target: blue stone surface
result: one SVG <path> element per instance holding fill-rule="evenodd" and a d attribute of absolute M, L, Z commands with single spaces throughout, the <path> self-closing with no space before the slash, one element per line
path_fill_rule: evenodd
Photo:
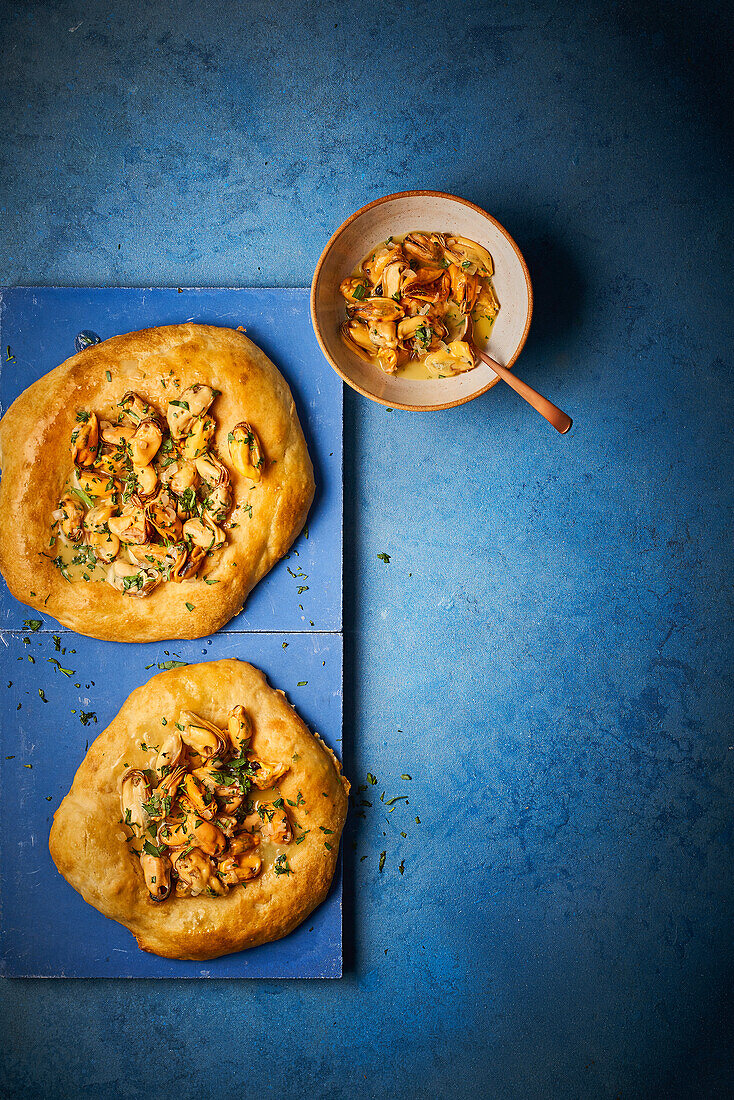
<path fill-rule="evenodd" d="M 571 2 L 358 4 L 113 3 L 3 5 L 3 283 L 305 286 L 332 229 L 361 204 L 391 191 L 428 186 L 476 200 L 507 226 L 528 259 L 536 295 L 534 323 L 516 370 L 575 417 L 571 434 L 560 439 L 505 387 L 454 410 L 428 415 L 392 412 L 345 393 L 345 765 L 359 791 L 345 842 L 345 978 L 330 982 L 5 981 L 1 1090 L 11 1097 L 278 1096 L 577 1098 L 731 1096 L 732 971 L 731 398 L 731 10 L 721 3 Z"/>

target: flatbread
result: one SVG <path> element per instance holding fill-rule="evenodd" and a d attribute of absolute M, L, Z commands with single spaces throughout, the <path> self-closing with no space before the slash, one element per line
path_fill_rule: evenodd
<path fill-rule="evenodd" d="M 16 599 L 55 618 L 70 629 L 95 638 L 132 642 L 200 637 L 217 631 L 241 610 L 249 592 L 289 548 L 303 526 L 314 495 L 313 468 L 289 388 L 275 366 L 242 332 L 191 323 L 120 335 L 80 352 L 30 386 L 11 406 L 0 423 L 0 569 Z M 112 421 L 119 413 L 118 404 L 126 392 L 134 391 L 164 414 L 169 400 L 195 384 L 207 384 L 220 392 L 210 411 L 217 425 L 212 447 L 229 469 L 235 506 L 226 545 L 212 556 L 210 565 L 191 581 L 163 583 L 144 598 L 120 592 L 104 581 L 66 580 L 52 560 L 56 552 L 50 545 L 52 518 L 72 467 L 69 441 L 81 409 Z M 266 457 L 260 482 L 254 486 L 229 464 L 227 436 L 243 420 L 255 428 Z"/>
<path fill-rule="evenodd" d="M 222 660 L 173 669 L 156 675 L 130 695 L 115 719 L 90 747 L 76 775 L 70 791 L 55 814 L 48 847 L 59 871 L 91 906 L 130 929 L 143 949 L 165 957 L 204 960 L 262 944 L 287 935 L 326 898 L 335 869 L 341 833 L 346 817 L 349 786 L 333 753 L 306 727 L 281 692 L 270 688 L 263 673 L 249 664 L 234 660 Z M 225 728 L 228 710 L 243 705 L 253 722 L 252 753 L 263 760 L 288 763 L 289 769 L 276 785 L 301 840 L 263 852 L 263 870 L 257 879 L 232 888 L 226 896 L 171 897 L 154 903 L 148 895 L 139 859 L 131 851 L 121 816 L 120 792 L 122 777 L 129 768 L 152 768 L 164 732 L 186 710 Z M 288 872 L 275 873 L 275 859 L 285 852 Z"/>

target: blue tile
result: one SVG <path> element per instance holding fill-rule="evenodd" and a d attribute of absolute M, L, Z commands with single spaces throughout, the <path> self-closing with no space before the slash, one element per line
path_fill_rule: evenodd
<path fill-rule="evenodd" d="M 91 329 L 103 339 L 139 328 L 190 321 L 236 328 L 244 324 L 249 336 L 274 360 L 291 387 L 314 465 L 317 487 L 305 534 L 300 536 L 290 552 L 255 589 L 243 610 L 224 630 L 340 630 L 342 610 L 341 546 L 342 542 L 342 383 L 320 353 L 311 325 L 307 290 L 227 289 L 202 290 L 148 289 L 13 288 L 3 291 L 0 306 L 0 401 L 4 409 L 32 382 L 75 353 L 74 339 L 82 331 Z M 11 597 L 4 583 L 0 582 L 0 627 L 19 628 L 30 610 Z"/>
<path fill-rule="evenodd" d="M 139 950 L 130 932 L 87 905 L 56 871 L 47 848 L 53 814 L 69 788 L 87 747 L 116 714 L 131 691 L 157 672 L 159 665 L 176 658 L 192 663 L 229 657 L 247 660 L 264 670 L 273 686 L 283 689 L 304 720 L 341 756 L 342 674 L 342 640 L 340 634 L 229 634 L 202 641 L 178 643 L 175 652 L 163 644 L 121 646 L 65 634 L 59 650 L 50 634 L 6 632 L 4 666 L 13 685 L 3 692 L 2 735 L 0 742 L 0 833 L 4 836 L 0 857 L 3 887 L 2 962 L 5 975 L 40 977 L 340 977 L 342 962 L 341 868 L 325 903 L 288 938 L 255 949 L 204 963 L 163 959 Z"/>

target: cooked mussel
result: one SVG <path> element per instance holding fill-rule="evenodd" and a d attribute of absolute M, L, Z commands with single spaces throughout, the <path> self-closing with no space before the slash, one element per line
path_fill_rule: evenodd
<path fill-rule="evenodd" d="M 237 471 L 256 483 L 261 480 L 264 463 L 264 456 L 258 435 L 252 426 L 247 422 L 243 421 L 236 425 L 228 435 L 228 445 L 231 461 Z"/>
<path fill-rule="evenodd" d="M 207 788 L 193 773 L 189 772 L 183 777 L 182 786 L 182 792 L 188 802 L 198 816 L 208 821 L 213 819 L 217 811 L 217 804 L 211 793 Z"/>
<path fill-rule="evenodd" d="M 183 525 L 183 535 L 194 547 L 198 547 L 205 551 L 212 551 L 221 548 L 226 542 L 226 532 L 216 524 L 211 517 L 204 513 L 201 519 L 189 519 Z"/>
<path fill-rule="evenodd" d="M 75 497 L 67 493 L 60 500 L 57 508 L 52 514 L 52 519 L 58 523 L 58 531 L 63 541 L 70 544 L 77 544 L 82 540 L 84 532 L 83 523 L 85 515 L 83 507 Z"/>
<path fill-rule="evenodd" d="M 171 580 L 178 582 L 189 580 L 196 576 L 206 556 L 206 551 L 198 546 L 181 546 L 176 547 L 177 555 L 169 575 Z"/>
<path fill-rule="evenodd" d="M 403 244 L 403 250 L 409 257 L 425 264 L 435 265 L 443 259 L 443 248 L 438 235 L 419 232 L 411 232 L 404 237 Z"/>
<path fill-rule="evenodd" d="M 182 882 L 190 888 L 192 896 L 198 896 L 204 892 L 220 896 L 227 893 L 227 888 L 218 877 L 214 866 L 210 859 L 197 847 L 189 851 L 184 848 L 175 853 L 172 858 L 173 867 Z"/>
<path fill-rule="evenodd" d="M 227 730 L 229 743 L 233 754 L 237 757 L 243 756 L 249 746 L 253 734 L 252 723 L 243 706 L 239 705 L 233 708 L 228 718 Z"/>
<path fill-rule="evenodd" d="M 281 807 L 275 809 L 271 816 L 267 817 L 263 820 L 261 828 L 262 834 L 265 838 L 277 844 L 289 844 L 293 838 L 293 828 L 289 817 L 285 809 Z"/>
<path fill-rule="evenodd" d="M 163 441 L 163 434 L 159 422 L 155 419 L 149 418 L 141 421 L 129 443 L 129 451 L 133 467 L 137 471 L 150 464 L 159 450 Z"/>
<path fill-rule="evenodd" d="M 365 321 L 370 327 L 379 322 L 394 322 L 400 320 L 404 315 L 403 307 L 391 298 L 385 297 L 373 297 L 348 307 L 350 317 Z"/>
<path fill-rule="evenodd" d="M 169 895 L 171 890 L 171 863 L 166 855 L 156 855 L 143 851 L 140 856 L 140 862 L 149 894 L 152 900 L 158 902 L 164 901 Z"/>
<path fill-rule="evenodd" d="M 179 718 L 179 725 L 183 727 L 181 734 L 182 740 L 200 757 L 203 762 L 222 755 L 225 750 L 226 744 L 223 732 L 213 724 L 188 711 L 183 711 Z"/>
<path fill-rule="evenodd" d="M 250 763 L 252 767 L 252 771 L 249 776 L 254 786 L 261 790 L 265 790 L 273 786 L 289 769 L 289 765 L 280 763 L 270 763 L 250 757 Z"/>
<path fill-rule="evenodd" d="M 185 747 L 179 731 L 175 728 L 170 730 L 164 739 L 159 749 L 155 764 L 156 773 L 161 779 L 177 769 L 183 762 L 185 758 Z"/>
<path fill-rule="evenodd" d="M 98 561 L 108 564 L 115 560 L 120 551 L 120 539 L 108 530 L 92 530 L 85 532 L 84 543 L 91 548 Z"/>
<path fill-rule="evenodd" d="M 129 419 L 134 425 L 139 425 L 147 419 L 157 419 L 158 414 L 154 407 L 152 406 L 139 395 L 132 391 L 128 391 L 122 398 L 118 405 L 121 410 L 123 415 Z"/>
<path fill-rule="evenodd" d="M 161 582 L 162 578 L 160 573 L 136 567 L 117 558 L 111 566 L 106 577 L 107 582 L 119 591 L 129 596 L 142 597 L 149 595 Z"/>
<path fill-rule="evenodd" d="M 193 419 L 179 444 L 183 458 L 189 461 L 193 461 L 207 452 L 216 432 L 216 423 L 210 416 L 200 416 Z"/>
<path fill-rule="evenodd" d="M 145 505 L 145 514 L 149 523 L 165 543 L 176 543 L 181 539 L 183 531 L 182 524 L 169 494 L 165 489 L 161 489 L 158 495 Z"/>
<path fill-rule="evenodd" d="M 192 420 L 196 417 L 200 417 L 208 411 L 218 392 L 211 387 L 203 384 L 194 384 L 182 392 L 179 398 L 169 401 L 166 417 L 172 437 L 179 440 L 190 428 Z"/>
<path fill-rule="evenodd" d="M 217 865 L 222 881 L 229 885 L 234 885 L 252 880 L 258 876 L 262 868 L 262 859 L 254 853 L 245 853 L 238 855 L 227 854 L 223 859 L 219 860 Z"/>
<path fill-rule="evenodd" d="M 77 414 L 77 423 L 71 433 L 71 449 L 72 459 L 75 465 L 83 467 L 92 465 L 96 459 L 99 440 L 99 427 L 96 413 L 90 413 L 82 412 Z"/>
<path fill-rule="evenodd" d="M 136 769 L 130 769 L 123 774 L 121 781 L 121 799 L 123 823 L 129 827 L 139 839 L 150 822 L 149 812 L 146 807 L 151 795 L 150 785 L 143 771 Z"/>
<path fill-rule="evenodd" d="M 150 529 L 145 510 L 134 499 L 130 499 L 123 507 L 119 516 L 113 516 L 107 521 L 110 532 L 118 537 L 123 544 L 136 544 L 141 545 L 150 541 Z"/>

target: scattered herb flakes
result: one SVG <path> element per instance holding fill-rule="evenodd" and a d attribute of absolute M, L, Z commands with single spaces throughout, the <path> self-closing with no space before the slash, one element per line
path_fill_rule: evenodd
<path fill-rule="evenodd" d="M 52 796 L 46 796 L 46 801 L 52 801 Z"/>
<path fill-rule="evenodd" d="M 28 769 L 32 769 L 34 765 L 26 763 L 23 766 Z"/>
<path fill-rule="evenodd" d="M 402 860 L 399 865 L 399 871 L 401 875 L 403 875 L 405 869 L 404 864 L 404 860 Z"/>
<path fill-rule="evenodd" d="M 392 558 L 388 554 L 383 552 L 377 554 L 378 559 L 382 560 L 385 563 L 389 563 Z"/>
<path fill-rule="evenodd" d="M 15 360 L 15 357 L 11 351 L 10 345 L 6 345 L 6 357 L 5 362 L 11 362 Z"/>
<path fill-rule="evenodd" d="M 192 612 L 194 609 L 194 605 L 187 601 L 185 605 L 189 612 Z"/>
<path fill-rule="evenodd" d="M 26 629 L 32 632 L 36 632 L 41 628 L 43 624 L 42 620 L 31 619 L 23 620 L 23 624 Z"/>
<path fill-rule="evenodd" d="M 28 657 L 28 661 L 33 664 L 35 664 L 35 660 L 33 656 L 29 654 Z"/>
<path fill-rule="evenodd" d="M 167 725 L 167 720 L 166 718 L 162 718 L 161 720 L 161 724 L 165 726 Z"/>
<path fill-rule="evenodd" d="M 412 777 L 408 774 L 402 774 L 400 778 L 405 781 L 411 781 Z"/>
<path fill-rule="evenodd" d="M 61 666 L 60 662 L 54 658 L 47 658 L 48 663 L 52 663 L 57 669 L 57 670 L 65 675 L 70 678 L 75 674 L 75 670 L 70 670 Z"/>
<path fill-rule="evenodd" d="M 164 662 L 158 662 L 157 667 L 162 670 L 170 670 L 174 668 L 186 666 L 188 662 L 180 660 L 169 660 Z"/>
<path fill-rule="evenodd" d="M 60 653 L 61 649 L 61 641 L 59 636 L 54 635 L 53 638 L 55 651 Z"/>
<path fill-rule="evenodd" d="M 212 585 L 220 582 L 219 581 L 218 579 L 211 578 L 207 576 L 208 577 L 204 577 L 205 583 L 208 585 Z"/>
<path fill-rule="evenodd" d="M 297 590 L 297 594 L 300 595 L 304 592 L 309 590 L 309 586 L 298 586 Z"/>
<path fill-rule="evenodd" d="M 303 535 L 305 539 L 309 539 L 309 531 L 308 524 L 305 524 L 303 530 Z"/>
<path fill-rule="evenodd" d="M 331 851 L 333 847 L 331 844 L 325 841 L 324 846 L 327 850 Z"/>
<path fill-rule="evenodd" d="M 377 784 L 377 780 L 375 776 L 370 773 L 367 773 L 367 779 L 370 785 L 375 785 Z"/>
<path fill-rule="evenodd" d="M 276 875 L 280 875 L 284 874 L 289 875 L 293 872 L 288 864 L 286 855 L 282 853 L 275 859 L 273 867 Z"/>
<path fill-rule="evenodd" d="M 109 370 L 105 370 L 105 375 L 107 382 L 111 382 L 112 380 L 111 372 Z"/>
<path fill-rule="evenodd" d="M 147 839 L 144 843 L 143 848 L 144 852 L 149 855 L 155 857 L 159 857 L 164 854 L 165 848 L 160 848 L 150 842 Z"/>
<path fill-rule="evenodd" d="M 282 644 L 282 648 L 284 649 L 288 648 L 289 643 L 286 641 L 285 640 Z"/>
<path fill-rule="evenodd" d="M 386 859 L 386 851 L 382 851 L 380 855 L 379 864 L 379 870 L 381 874 L 383 871 Z"/>
<path fill-rule="evenodd" d="M 394 798 L 387 800 L 381 799 L 386 806 L 394 806 L 398 802 L 402 800 L 408 803 L 408 799 L 407 796 L 395 796 Z"/>
<path fill-rule="evenodd" d="M 298 687 L 307 686 L 308 682 L 309 681 L 301 681 L 297 683 L 297 685 Z"/>
<path fill-rule="evenodd" d="M 417 815 L 415 819 L 416 824 L 421 824 L 420 819 Z"/>
<path fill-rule="evenodd" d="M 89 724 L 90 722 L 97 723 L 98 720 L 96 712 L 88 712 L 80 711 L 79 715 L 81 723 L 85 726 Z"/>
<path fill-rule="evenodd" d="M 319 826 L 319 829 L 325 834 L 332 834 L 333 832 L 334 831 L 323 826 Z"/>
<path fill-rule="evenodd" d="M 407 833 L 401 831 L 400 836 L 407 839 Z"/>

